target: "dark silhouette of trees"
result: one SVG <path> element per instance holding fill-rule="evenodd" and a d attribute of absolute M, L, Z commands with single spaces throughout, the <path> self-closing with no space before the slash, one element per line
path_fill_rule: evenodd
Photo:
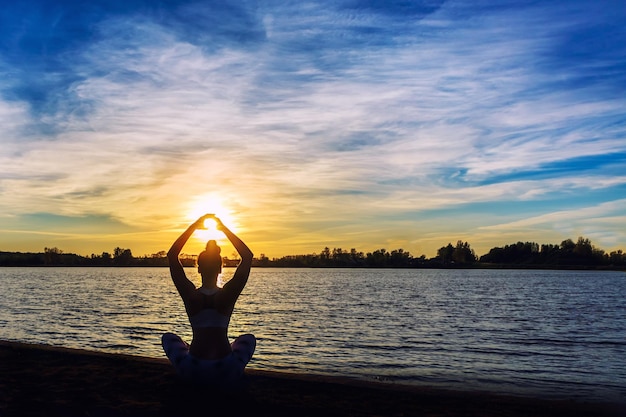
<path fill-rule="evenodd" d="M 626 253 L 625 255 L 621 249 L 620 250 L 614 251 L 610 253 L 608 257 L 609 261 L 609 264 L 615 266 L 626 266 Z"/>
<path fill-rule="evenodd" d="M 489 263 L 509 264 L 513 263 L 522 264 L 531 264 L 537 262 L 540 251 L 539 245 L 533 242 L 517 242 L 517 243 L 501 247 L 492 248 L 489 253 L 480 257 L 480 262 Z"/>
<path fill-rule="evenodd" d="M 332 263 L 337 266 L 344 267 L 350 266 L 351 267 L 360 266 L 364 265 L 365 258 L 363 252 L 358 252 L 353 247 L 349 252 L 345 251 L 340 248 L 334 248 L 331 255 Z"/>
<path fill-rule="evenodd" d="M 400 267 L 411 267 L 414 263 L 412 255 L 409 252 L 402 249 L 396 249 L 389 252 L 385 249 L 381 248 L 365 255 L 364 261 L 366 266 L 373 267 L 391 267 L 395 268 Z M 362 255 L 362 252 L 358 253 Z"/>
<path fill-rule="evenodd" d="M 45 257 L 44 253 L 32 253 L 10 252 L 0 252 L 0 266 L 45 266 Z"/>
<path fill-rule="evenodd" d="M 263 253 L 261 253 L 259 257 L 256 261 L 257 261 L 257 266 L 268 266 L 270 261 L 268 257 Z"/>
<path fill-rule="evenodd" d="M 470 247 L 469 243 L 458 240 L 456 246 L 454 246 L 450 243 L 446 246 L 442 247 L 438 250 L 436 259 L 443 265 L 451 265 L 453 264 L 462 266 L 467 265 L 474 264 L 477 260 L 474 250 Z"/>
<path fill-rule="evenodd" d="M 436 259 L 440 262 L 445 265 L 450 264 L 453 260 L 454 247 L 453 247 L 451 243 L 450 243 L 446 246 L 442 247 L 437 251 L 437 255 Z"/>
<path fill-rule="evenodd" d="M 360 267 L 383 268 L 469 268 L 473 267 L 550 268 L 595 268 L 622 269 L 626 268 L 626 254 L 620 249 L 608 254 L 594 246 L 589 239 L 580 236 L 576 242 L 568 238 L 559 244 L 538 244 L 534 242 L 520 242 L 492 248 L 488 253 L 478 258 L 468 242 L 460 240 L 454 245 L 450 243 L 438 249 L 435 258 L 427 259 L 424 254 L 416 258 L 403 249 L 387 250 L 383 248 L 364 253 L 353 248 L 348 251 L 341 248 L 324 247 L 319 254 L 292 255 L 270 259 L 263 254 L 253 260 L 253 265 L 259 267 Z M 105 252 L 99 255 L 93 254 L 88 257 L 67 253 L 56 247 L 46 248 L 40 253 L 0 252 L 0 266 L 104 266 L 111 267 L 168 266 L 165 250 L 141 257 L 134 257 L 131 250 L 117 247 L 111 253 Z M 193 268 L 196 264 L 196 255 L 181 254 L 180 259 L 184 266 Z M 225 266 L 234 266 L 237 260 L 224 258 Z"/>
<path fill-rule="evenodd" d="M 461 264 L 471 264 L 476 262 L 477 258 L 474 251 L 470 246 L 469 243 L 459 240 L 455 248 L 454 249 L 452 257 L 454 262 Z"/>
<path fill-rule="evenodd" d="M 515 244 L 491 249 L 490 252 L 480 258 L 481 263 L 516 265 L 525 265 L 567 267 L 575 266 L 582 267 L 613 266 L 623 265 L 624 259 L 622 251 L 612 252 L 612 256 L 607 255 L 604 251 L 593 246 L 590 240 L 580 236 L 576 242 L 570 239 L 566 239 L 559 244 L 545 244 L 539 245 L 533 242 L 519 242 Z"/>
<path fill-rule="evenodd" d="M 544 264 L 549 264 L 556 265 L 558 261 L 560 254 L 560 246 L 553 244 L 543 244 L 540 246 L 540 250 L 535 263 Z"/>
<path fill-rule="evenodd" d="M 117 266 L 130 266 L 133 262 L 134 258 L 130 249 L 125 249 L 118 247 L 114 248 L 113 260 L 113 264 Z"/>
<path fill-rule="evenodd" d="M 579 236 L 578 241 L 577 241 L 573 250 L 573 253 L 578 263 L 577 264 L 595 265 L 601 263 L 605 257 L 605 254 L 603 250 L 597 248 L 591 244 L 590 240 Z"/>
<path fill-rule="evenodd" d="M 366 264 L 371 267 L 384 267 L 388 266 L 388 261 L 391 255 L 384 249 L 379 249 L 367 254 L 366 257 Z"/>
<path fill-rule="evenodd" d="M 89 256 L 81 256 L 76 254 L 66 253 L 56 247 L 52 248 L 45 247 L 43 253 L 0 252 L 0 266 L 111 266 L 168 266 L 167 259 L 164 251 L 158 253 L 151 256 L 138 257 L 134 257 L 130 249 L 115 248 L 112 256 L 109 252 L 104 252 L 100 255 L 92 254 Z"/>
<path fill-rule="evenodd" d="M 379 249 L 369 253 L 365 254 L 353 248 L 348 251 L 338 248 L 331 249 L 326 246 L 319 254 L 297 255 L 291 255 L 280 258 L 275 258 L 271 260 L 262 255 L 261 259 L 255 260 L 254 265 L 259 266 L 294 267 L 409 267 L 414 265 L 414 260 L 410 253 L 401 249 L 393 250 L 389 252 L 385 249 Z"/>
<path fill-rule="evenodd" d="M 44 261 L 46 265 L 58 265 L 60 262 L 61 256 L 64 252 L 56 247 L 52 248 L 45 247 L 44 250 Z"/>

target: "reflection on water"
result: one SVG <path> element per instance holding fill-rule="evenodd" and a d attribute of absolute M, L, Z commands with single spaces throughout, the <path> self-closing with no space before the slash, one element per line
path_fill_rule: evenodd
<path fill-rule="evenodd" d="M 467 389 L 503 390 L 510 393 L 618 400 L 626 395 L 626 275 L 618 272 L 558 271 L 309 269 L 255 269 L 235 309 L 230 328 L 231 337 L 250 331 L 260 339 L 250 368 L 344 375 L 386 381 Z M 191 335 L 184 309 L 165 268 L 0 268 L 0 338 L 154 357 L 163 357 L 159 339 L 162 332 L 173 331 L 188 341 Z M 200 279 L 193 269 L 186 269 L 189 276 L 199 285 Z M 225 280 L 234 271 L 225 268 Z"/>

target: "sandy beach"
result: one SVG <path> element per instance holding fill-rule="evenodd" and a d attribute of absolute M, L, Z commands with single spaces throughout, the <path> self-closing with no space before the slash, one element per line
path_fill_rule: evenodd
<path fill-rule="evenodd" d="M 197 410 L 206 410 L 205 415 L 304 416 L 520 416 L 626 416 L 625 406 L 591 402 L 557 401 L 483 393 L 452 391 L 360 381 L 342 378 L 248 370 L 244 386 L 237 393 L 191 387 L 179 381 L 166 359 L 148 358 L 11 342 L 0 341 L 0 416 L 181 416 Z"/>

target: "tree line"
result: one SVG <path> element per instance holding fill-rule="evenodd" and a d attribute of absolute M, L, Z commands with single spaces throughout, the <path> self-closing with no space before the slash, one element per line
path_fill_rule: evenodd
<path fill-rule="evenodd" d="M 576 242 L 570 239 L 565 240 L 558 244 L 540 244 L 533 242 L 520 242 L 492 248 L 488 253 L 478 257 L 468 242 L 460 240 L 454 245 L 450 243 L 438 249 L 436 257 L 428 258 L 424 255 L 417 257 L 402 249 L 391 250 L 379 249 L 365 253 L 352 248 L 348 251 L 340 248 L 325 248 L 318 253 L 286 256 L 270 259 L 263 254 L 253 260 L 253 266 L 260 267 L 361 267 L 388 268 L 458 268 L 481 267 L 542 268 L 591 268 L 622 269 L 626 268 L 626 255 L 621 249 L 608 253 L 594 246 L 589 239 L 580 236 Z M 84 256 L 64 252 L 56 247 L 50 248 L 45 247 L 42 253 L 0 252 L 0 266 L 151 266 L 168 266 L 166 251 L 140 257 L 134 257 L 130 249 L 116 247 L 112 253 L 106 252 Z M 196 255 L 182 254 L 180 258 L 184 266 L 192 267 L 196 265 Z M 235 266 L 238 260 L 224 257 L 225 266 Z"/>
<path fill-rule="evenodd" d="M 304 267 L 390 267 L 419 268 L 508 267 L 581 268 L 608 268 L 623 269 L 626 265 L 626 254 L 619 250 L 608 253 L 592 245 L 591 240 L 579 236 L 577 242 L 567 239 L 558 244 L 540 244 L 532 242 L 519 242 L 501 247 L 494 247 L 488 253 L 478 257 L 468 242 L 460 240 L 454 245 L 450 243 L 438 249 L 436 257 L 428 258 L 424 255 L 415 257 L 402 249 L 392 250 L 380 249 L 367 253 L 359 252 L 354 249 L 347 251 L 337 248 L 330 250 L 327 246 L 318 254 L 287 256 L 270 260 L 262 255 L 257 261 L 259 266 Z"/>

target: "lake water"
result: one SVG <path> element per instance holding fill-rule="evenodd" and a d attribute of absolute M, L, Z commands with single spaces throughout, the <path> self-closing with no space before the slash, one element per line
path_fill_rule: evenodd
<path fill-rule="evenodd" d="M 230 337 L 250 331 L 258 337 L 257 351 L 248 367 L 258 369 L 313 373 L 454 389 L 488 390 L 518 395 L 624 402 L 626 397 L 626 274 L 622 272 L 513 270 L 316 269 L 254 268 L 231 321 Z M 170 330 L 189 341 L 191 333 L 182 303 L 170 279 L 168 268 L 0 268 L 0 339 L 163 358 L 159 335 Z M 187 268 L 187 275 L 199 285 L 200 279 L 194 269 Z M 228 279 L 234 270 L 225 268 L 224 279 Z"/>

